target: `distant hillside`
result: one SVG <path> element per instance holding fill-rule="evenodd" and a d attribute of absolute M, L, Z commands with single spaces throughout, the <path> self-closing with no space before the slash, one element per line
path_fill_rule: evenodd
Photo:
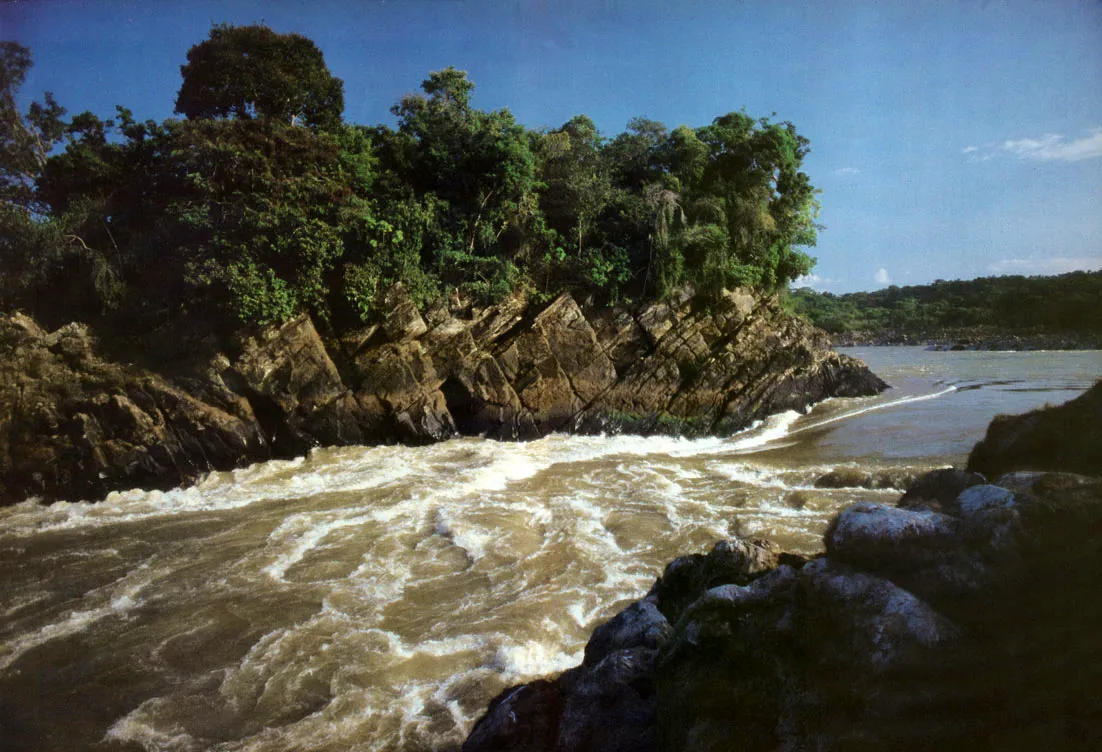
<path fill-rule="evenodd" d="M 1073 272 L 1057 276 L 1010 276 L 981 278 L 967 281 L 937 281 L 930 285 L 900 287 L 895 285 L 879 291 L 833 295 L 804 288 L 793 291 L 789 299 L 793 310 L 834 335 L 858 335 L 856 340 L 889 341 L 921 339 L 982 340 L 1005 335 L 1068 337 L 1097 341 L 1102 334 L 1102 272 Z"/>

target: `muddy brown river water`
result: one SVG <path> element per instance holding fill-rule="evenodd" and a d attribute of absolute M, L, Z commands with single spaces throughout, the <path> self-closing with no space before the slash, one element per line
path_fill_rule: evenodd
<path fill-rule="evenodd" d="M 854 500 L 895 501 L 899 488 L 816 488 L 816 480 L 833 469 L 858 470 L 899 486 L 913 473 L 963 461 L 993 415 L 1066 401 L 1102 376 L 1102 353 L 944 353 L 908 347 L 849 350 L 895 387 L 876 398 L 827 401 L 805 415 L 786 413 L 728 439 L 553 436 L 520 445 L 467 438 L 430 446 L 318 449 L 307 457 L 210 475 L 195 487 L 167 492 L 122 491 L 98 503 L 24 504 L 0 510 L 0 748 L 7 750 L 426 750 L 455 748 L 491 698 L 508 685 L 578 664 L 591 629 L 648 589 L 667 561 L 735 533 L 771 538 L 787 549 L 813 553 L 832 514 Z"/>

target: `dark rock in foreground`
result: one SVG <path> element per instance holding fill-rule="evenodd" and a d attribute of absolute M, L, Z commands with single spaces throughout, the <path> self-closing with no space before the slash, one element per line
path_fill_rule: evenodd
<path fill-rule="evenodd" d="M 278 327 L 199 341 L 160 344 L 178 358 L 171 368 L 146 369 L 105 358 L 88 328 L 75 323 L 48 334 L 20 313 L 0 318 L 0 502 L 14 503 L 34 494 L 45 499 L 98 499 L 111 490 L 135 487 L 169 487 L 194 480 L 202 473 L 271 458 L 300 455 L 319 445 L 433 442 L 460 434 L 503 439 L 531 439 L 553 432 L 623 432 L 695 435 L 733 433 L 775 412 L 802 408 L 828 397 L 876 394 L 887 386 L 857 360 L 832 352 L 824 334 L 784 312 L 775 300 L 732 291 L 707 311 L 694 310 L 691 294 L 633 309 L 583 309 L 567 294 L 542 307 L 515 298 L 488 309 L 434 309 L 423 317 L 400 287 L 388 291 L 386 321 L 326 343 L 305 316 Z"/>
<path fill-rule="evenodd" d="M 1102 476 L 1102 380 L 1082 395 L 1060 406 L 1037 410 L 1021 415 L 997 416 L 989 426 L 985 438 L 973 448 L 968 461 L 968 469 L 994 478 L 1013 469 L 1041 471 L 1059 469 L 1073 472 Z"/>
<path fill-rule="evenodd" d="M 681 557 L 669 565 L 650 593 L 594 632 L 583 664 L 554 679 L 507 690 L 476 724 L 464 746 L 464 752 L 496 750 L 785 750 L 1102 749 L 1102 643 L 1096 633 L 1102 618 L 1102 478 L 1059 472 L 1013 472 L 991 485 L 976 473 L 943 469 L 918 478 L 897 507 L 860 502 L 841 512 L 824 535 L 826 554 L 811 560 L 775 552 L 765 541 L 722 540 L 710 554 Z M 999 467 L 1019 465 L 1018 447 L 1054 440 L 1053 424 L 1081 431 L 1067 411 L 1097 405 L 1098 385 L 1085 397 L 1017 423 L 1000 456 L 989 445 L 987 457 Z M 1047 462 L 1079 461 L 1081 454 L 1052 447 Z M 1059 445 L 1089 441 L 1087 433 L 1071 433 Z M 998 419 L 988 434 L 1002 435 Z"/>
<path fill-rule="evenodd" d="M 463 750 L 503 750 L 982 749 L 1102 749 L 1102 646 L 1096 635 L 1102 600 L 1094 596 L 1102 570 L 1102 480 L 1069 474 L 1020 474 L 1007 475 L 1002 486 L 978 485 L 961 492 L 947 514 L 860 503 L 841 513 L 825 536 L 826 555 L 806 563 L 793 559 L 783 563 L 759 542 L 723 541 L 718 548 L 742 551 L 743 568 L 716 567 L 716 553 L 680 559 L 668 568 L 651 594 L 594 631 L 584 663 L 555 679 L 506 690 L 474 727 Z"/>

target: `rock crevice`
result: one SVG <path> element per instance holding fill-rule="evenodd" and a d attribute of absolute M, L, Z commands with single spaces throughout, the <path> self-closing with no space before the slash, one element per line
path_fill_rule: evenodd
<path fill-rule="evenodd" d="M 306 315 L 272 328 L 238 333 L 198 354 L 183 353 L 171 369 L 144 368 L 104 357 L 91 330 L 75 323 L 49 334 L 21 313 L 0 317 L 0 502 L 13 503 L 33 495 L 46 499 L 96 499 L 113 490 L 133 487 L 164 488 L 195 480 L 202 473 L 265 459 L 300 455 L 319 445 L 432 442 L 463 434 L 510 440 L 537 438 L 555 431 L 693 434 L 730 434 L 774 412 L 806 407 L 827 397 L 873 394 L 887 387 L 862 364 L 830 350 L 825 334 L 786 314 L 776 300 L 738 291 L 728 293 L 708 311 L 695 310 L 691 291 L 683 290 L 669 300 L 636 307 L 587 309 L 567 293 L 542 306 L 517 297 L 487 309 L 449 310 L 441 306 L 422 315 L 400 286 L 387 291 L 387 320 L 330 340 L 322 337 Z"/>

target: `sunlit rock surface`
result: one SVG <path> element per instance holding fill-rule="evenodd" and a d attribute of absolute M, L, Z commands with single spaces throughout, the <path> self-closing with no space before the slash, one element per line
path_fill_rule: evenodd
<path fill-rule="evenodd" d="M 857 360 L 832 352 L 824 334 L 783 311 L 776 300 L 734 291 L 705 311 L 688 291 L 671 300 L 631 309 L 583 308 L 568 293 L 543 306 L 515 298 L 486 309 L 435 308 L 423 317 L 400 286 L 387 291 L 388 317 L 379 324 L 326 341 L 305 315 L 277 327 L 208 337 L 191 353 L 192 342 L 180 341 L 173 366 L 151 370 L 106 357 L 89 328 L 74 323 L 49 334 L 21 313 L 0 317 L 0 403 L 10 417 L 0 437 L 0 501 L 16 502 L 33 495 L 48 499 L 94 499 L 124 487 L 165 488 L 191 481 L 205 472 L 271 458 L 303 455 L 314 446 L 392 443 L 425 444 L 462 434 L 502 439 L 531 439 L 554 432 L 728 435 L 776 412 L 799 410 L 828 397 L 876 394 L 886 385 Z"/>

